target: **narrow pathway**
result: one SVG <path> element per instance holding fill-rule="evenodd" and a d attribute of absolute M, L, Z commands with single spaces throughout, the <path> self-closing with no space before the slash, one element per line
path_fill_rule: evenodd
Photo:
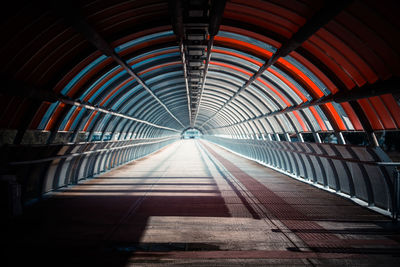
<path fill-rule="evenodd" d="M 400 266 L 399 227 L 395 227 L 387 218 L 356 205 L 350 201 L 292 179 L 258 164 L 240 157 L 210 143 L 194 140 L 181 140 L 152 155 L 76 185 L 51 193 L 47 199 L 29 209 L 26 214 L 10 227 L 8 246 L 9 264 L 15 266 L 37 263 L 43 266 L 154 266 L 162 265 L 239 266 L 247 265 L 264 266 L 270 265 L 303 266 L 323 266 L 330 265 L 355 266 Z"/>

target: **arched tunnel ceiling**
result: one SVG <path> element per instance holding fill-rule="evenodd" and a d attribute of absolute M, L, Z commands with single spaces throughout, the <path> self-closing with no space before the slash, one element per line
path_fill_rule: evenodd
<path fill-rule="evenodd" d="M 399 57 L 400 39 L 397 1 L 278 1 L 236 0 L 226 1 L 128 1 L 57 1 L 56 5 L 46 1 L 22 3 L 16 0 L 15 7 L 3 9 L 1 28 L 2 42 L 0 53 L 3 84 L 2 88 L 0 129 L 17 129 L 13 143 L 21 143 L 26 130 L 50 131 L 49 143 L 57 132 L 73 132 L 72 142 L 78 132 L 87 132 L 90 137 L 100 132 L 103 139 L 107 132 L 120 139 L 136 136 L 153 137 L 177 135 L 189 127 L 199 128 L 204 134 L 253 135 L 268 133 L 294 133 L 328 131 L 373 131 L 399 129 L 400 125 L 397 78 L 400 71 Z M 196 31 L 191 32 L 190 23 L 197 25 L 204 24 L 207 34 L 196 41 Z M 194 43 L 199 46 L 197 57 L 189 53 Z"/>

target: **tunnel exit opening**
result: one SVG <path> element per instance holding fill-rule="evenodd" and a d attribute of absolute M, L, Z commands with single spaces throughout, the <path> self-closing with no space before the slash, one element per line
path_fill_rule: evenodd
<path fill-rule="evenodd" d="M 197 139 L 201 138 L 202 134 L 202 133 L 199 129 L 195 128 L 188 128 L 184 130 L 181 135 L 181 139 Z"/>

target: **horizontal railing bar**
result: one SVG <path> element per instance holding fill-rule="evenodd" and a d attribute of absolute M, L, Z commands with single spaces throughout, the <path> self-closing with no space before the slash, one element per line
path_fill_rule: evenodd
<path fill-rule="evenodd" d="M 289 150 L 289 149 L 276 148 L 266 147 L 269 149 L 283 151 L 300 154 L 302 154 L 319 157 L 327 158 L 342 161 L 364 164 L 378 166 L 400 166 L 400 162 L 389 162 L 369 161 L 364 161 L 356 159 L 339 157 L 337 156 L 333 156 L 320 154 L 308 152 L 298 151 Z M 259 145 L 250 143 L 246 143 L 246 145 L 260 147 Z"/>
<path fill-rule="evenodd" d="M 24 165 L 41 163 L 51 161 L 58 159 L 61 159 L 75 157 L 79 156 L 92 154 L 115 150 L 123 149 L 136 146 L 147 145 L 164 142 L 173 139 L 177 138 L 175 137 L 167 137 L 169 138 L 160 139 L 156 141 L 137 143 L 121 146 L 112 147 L 108 148 L 104 148 L 96 150 L 83 152 L 79 153 L 74 153 L 62 155 L 60 155 L 34 160 L 25 161 L 11 162 L 7 164 L 11 165 Z"/>

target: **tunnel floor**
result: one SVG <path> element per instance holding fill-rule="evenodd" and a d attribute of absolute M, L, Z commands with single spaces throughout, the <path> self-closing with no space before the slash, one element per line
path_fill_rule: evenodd
<path fill-rule="evenodd" d="M 197 140 L 181 140 L 149 156 L 80 183 L 48 194 L 44 200 L 28 208 L 23 216 L 16 219 L 7 228 L 7 253 L 9 266 L 22 266 L 38 264 L 42 266 L 157 266 L 161 265 L 222 266 L 265 266 L 269 265 L 302 266 L 400 266 L 400 239 L 399 228 L 388 218 L 355 204 L 349 200 L 308 185 L 231 153 L 213 144 Z"/>

